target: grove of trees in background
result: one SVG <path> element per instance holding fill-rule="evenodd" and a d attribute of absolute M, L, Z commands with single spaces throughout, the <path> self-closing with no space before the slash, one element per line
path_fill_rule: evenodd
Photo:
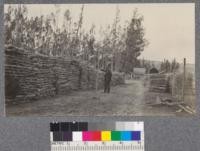
<path fill-rule="evenodd" d="M 166 59 L 162 62 L 161 61 L 160 70 L 162 72 L 167 73 L 174 72 L 178 71 L 178 70 L 180 66 L 180 64 L 175 60 L 177 59 L 173 59 L 170 63 L 170 61 Z"/>
<path fill-rule="evenodd" d="M 19 5 L 14 7 L 10 5 L 4 15 L 5 35 L 5 44 L 11 44 L 15 46 L 24 48 L 28 50 L 33 51 L 33 53 L 39 53 L 50 56 L 60 56 L 68 58 L 79 59 L 87 62 L 94 65 L 99 68 L 104 68 L 110 63 L 112 67 L 113 71 L 127 72 L 132 72 L 138 61 L 138 57 L 144 49 L 144 48 L 148 43 L 144 37 L 145 35 L 143 25 L 143 16 L 139 15 L 137 9 L 133 10 L 133 15 L 131 19 L 126 22 L 123 26 L 119 24 L 120 20 L 120 9 L 116 6 L 116 15 L 111 25 L 107 25 L 107 27 L 101 27 L 98 32 L 95 25 L 92 25 L 88 32 L 82 27 L 84 20 L 84 4 L 80 8 L 79 20 L 75 20 L 72 18 L 70 10 L 66 9 L 63 15 L 64 19 L 63 22 L 62 27 L 58 26 L 58 14 L 60 13 L 60 9 L 59 5 L 55 5 L 56 11 L 51 13 L 46 16 L 28 17 L 28 7 L 25 5 Z M 101 39 L 100 41 L 97 37 L 97 32 L 100 35 Z"/>

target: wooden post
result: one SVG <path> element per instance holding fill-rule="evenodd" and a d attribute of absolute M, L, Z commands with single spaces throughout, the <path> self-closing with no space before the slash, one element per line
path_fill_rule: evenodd
<path fill-rule="evenodd" d="M 96 77 L 96 82 L 95 89 L 97 93 L 98 87 L 98 78 L 99 74 L 98 76 L 99 64 L 99 58 L 98 49 L 97 51 L 97 57 L 96 64 L 97 68 Z"/>
<path fill-rule="evenodd" d="M 113 52 L 114 52 L 112 48 L 112 52 L 111 63 L 111 69 L 112 73 L 114 68 L 113 67 L 114 58 L 112 57 L 114 57 Z"/>
<path fill-rule="evenodd" d="M 17 46 L 20 47 L 21 47 L 21 46 L 22 32 L 21 34 L 22 30 L 21 32 L 22 27 L 19 25 L 20 17 L 22 11 L 21 8 L 22 10 L 21 6 L 22 8 L 21 4 L 18 4 L 18 8 L 17 21 L 17 26 L 16 24 L 17 30 Z M 19 32 L 19 30 L 20 30 L 20 31 Z"/>
<path fill-rule="evenodd" d="M 172 83 L 171 87 L 173 88 L 171 88 L 172 92 L 172 97 L 176 96 L 175 95 L 175 71 L 173 71 L 172 79 Z"/>
<path fill-rule="evenodd" d="M 186 73 L 186 58 L 184 58 L 183 67 L 183 77 L 182 90 L 182 100 L 184 103 L 185 99 L 185 87 Z"/>

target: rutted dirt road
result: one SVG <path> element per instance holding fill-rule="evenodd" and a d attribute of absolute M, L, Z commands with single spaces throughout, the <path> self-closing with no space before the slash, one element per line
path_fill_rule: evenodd
<path fill-rule="evenodd" d="M 154 116 L 160 116 L 164 115 L 168 116 L 176 114 L 170 108 L 166 107 L 153 108 L 145 104 L 145 88 L 142 80 L 127 80 L 126 84 L 114 87 L 111 88 L 110 94 L 104 93 L 103 94 L 103 90 L 95 91 L 96 90 L 91 91 L 87 91 L 73 92 L 67 95 L 57 96 L 55 98 L 45 99 L 33 102 L 23 104 L 15 105 L 11 105 L 7 106 L 6 110 L 7 116 L 73 116 L 114 116 L 149 116 L 147 115 Z"/>

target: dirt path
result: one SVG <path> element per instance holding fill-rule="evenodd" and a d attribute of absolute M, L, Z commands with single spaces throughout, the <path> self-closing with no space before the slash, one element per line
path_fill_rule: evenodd
<path fill-rule="evenodd" d="M 150 108 L 145 105 L 144 97 L 145 89 L 141 80 L 128 80 L 125 85 L 117 86 L 111 88 L 111 94 L 105 94 L 102 90 L 96 91 L 98 92 L 92 91 L 87 91 L 73 92 L 68 95 L 64 96 L 58 96 L 54 98 L 46 99 L 41 100 L 24 104 L 7 106 L 7 110 L 6 111 L 8 116 L 68 116 L 72 115 L 83 116 L 113 116 L 111 115 L 120 116 L 133 116 L 156 115 L 161 115 L 162 109 L 157 110 Z M 167 110 L 162 114 L 167 115 L 172 115 L 171 111 Z"/>
<path fill-rule="evenodd" d="M 143 86 L 141 81 L 126 81 L 125 85 L 118 86 L 111 88 L 111 93 L 107 94 L 103 93 L 102 90 L 96 91 L 98 92 L 93 91 L 89 91 L 73 92 L 66 96 L 58 96 L 55 98 L 42 100 L 24 104 L 8 106 L 7 109 L 7 115 L 34 115 L 51 116 L 74 115 L 131 115 L 142 115 L 142 102 L 144 90 Z"/>

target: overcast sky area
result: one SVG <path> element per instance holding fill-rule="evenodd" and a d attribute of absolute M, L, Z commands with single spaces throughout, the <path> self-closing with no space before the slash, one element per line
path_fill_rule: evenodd
<path fill-rule="evenodd" d="M 84 4 L 84 12 L 83 27 L 87 30 L 91 27 L 92 23 L 96 25 L 97 33 L 100 26 L 105 27 L 109 24 L 112 25 L 116 14 L 116 7 L 120 8 L 120 25 L 124 26 L 126 20 L 130 20 L 133 14 L 133 10 L 137 7 L 139 14 L 143 15 L 144 19 L 143 25 L 145 29 L 145 37 L 149 42 L 149 44 L 142 53 L 140 57 L 149 60 L 161 61 L 165 59 L 171 60 L 175 57 L 178 62 L 182 62 L 184 57 L 187 59 L 187 63 L 195 63 L 195 10 L 194 4 L 190 3 L 182 3 L 180 4 L 176 3 L 172 4 L 166 3 L 168 4 Z M 46 15 L 56 11 L 55 5 L 51 4 L 30 4 L 32 5 L 27 5 L 28 9 L 28 14 L 31 18 L 31 16 L 37 16 Z M 82 4 L 63 4 L 59 5 L 60 9 L 59 23 L 62 24 L 63 19 L 63 15 L 65 10 L 69 9 L 73 20 L 77 21 L 79 17 Z M 5 13 L 6 11 L 8 5 L 5 5 Z"/>

